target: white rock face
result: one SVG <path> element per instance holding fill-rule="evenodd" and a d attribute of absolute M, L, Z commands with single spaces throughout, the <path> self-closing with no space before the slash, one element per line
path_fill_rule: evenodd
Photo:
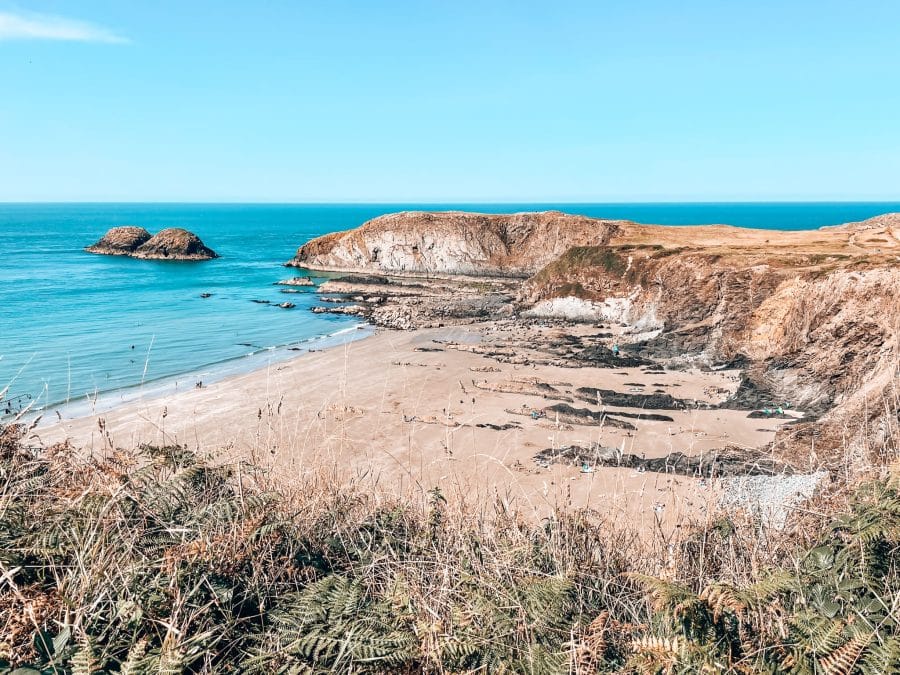
<path fill-rule="evenodd" d="M 641 288 L 636 288 L 628 297 L 608 297 L 602 301 L 592 301 L 572 296 L 560 297 L 539 301 L 530 310 L 523 312 L 523 316 L 539 318 L 552 318 L 583 322 L 591 322 L 626 323 L 635 333 L 654 333 L 662 328 L 662 323 L 656 319 L 655 304 L 645 304 L 636 302 L 641 294 Z"/>
<path fill-rule="evenodd" d="M 601 305 L 593 302 L 570 296 L 545 300 L 537 303 L 529 310 L 522 313 L 523 316 L 533 318 L 546 318 L 563 319 L 582 322 L 594 322 L 602 319 Z"/>
<path fill-rule="evenodd" d="M 289 265 L 313 269 L 344 271 L 361 271 L 386 274 L 485 275 L 531 275 L 575 245 L 603 245 L 618 229 L 622 221 L 601 220 L 555 212 L 507 214 L 503 215 L 456 212 L 404 212 L 379 217 L 354 230 L 317 238 L 301 247 Z"/>

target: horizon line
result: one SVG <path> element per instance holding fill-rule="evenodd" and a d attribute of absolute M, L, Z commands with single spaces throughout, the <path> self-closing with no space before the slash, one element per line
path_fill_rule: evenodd
<path fill-rule="evenodd" d="M 824 200 L 820 199 L 698 200 L 694 199 L 674 200 L 542 200 L 365 200 L 306 201 L 250 200 L 246 201 L 166 200 L 0 200 L 0 206 L 13 205 L 201 205 L 317 206 L 334 205 L 351 206 L 434 205 L 461 206 L 484 205 L 533 205 L 537 206 L 558 205 L 673 205 L 683 204 L 704 205 L 746 205 L 793 204 L 900 204 L 900 197 L 883 199 L 844 199 Z"/>

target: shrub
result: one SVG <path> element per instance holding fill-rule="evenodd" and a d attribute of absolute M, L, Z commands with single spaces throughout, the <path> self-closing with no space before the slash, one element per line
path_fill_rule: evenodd
<path fill-rule="evenodd" d="M 862 485 L 839 515 L 814 521 L 806 539 L 761 531 L 753 521 L 716 520 L 678 540 L 651 540 L 583 513 L 565 513 L 542 524 L 522 520 L 498 504 L 492 518 L 450 507 L 436 488 L 424 503 L 380 501 L 353 486 L 322 484 L 293 492 L 274 490 L 252 465 L 221 465 L 179 447 L 142 446 L 94 462 L 67 446 L 54 446 L 36 457 L 21 448 L 21 430 L 7 427 L 0 438 L 0 672 L 111 673 L 239 672 L 244 673 L 411 672 L 638 673 L 874 673 L 900 670 L 897 621 L 900 482 L 896 477 Z"/>

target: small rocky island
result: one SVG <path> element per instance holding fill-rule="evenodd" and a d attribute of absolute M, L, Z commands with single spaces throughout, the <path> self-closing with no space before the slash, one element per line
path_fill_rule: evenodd
<path fill-rule="evenodd" d="M 144 228 L 132 226 L 112 227 L 94 244 L 85 248 L 87 252 L 106 255 L 130 255 L 143 244 L 151 239 L 152 235 Z"/>
<path fill-rule="evenodd" d="M 219 257 L 213 250 L 207 247 L 196 234 L 180 228 L 167 228 L 152 236 L 145 228 L 130 226 L 123 226 L 110 229 L 94 244 L 85 248 L 86 252 L 105 255 L 119 255 L 142 259 L 172 260 L 191 261 L 207 260 Z"/>

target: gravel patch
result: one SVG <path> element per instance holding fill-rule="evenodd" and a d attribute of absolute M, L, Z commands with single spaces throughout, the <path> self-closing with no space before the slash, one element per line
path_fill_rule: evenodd
<path fill-rule="evenodd" d="M 744 509 L 758 516 L 765 525 L 778 528 L 783 527 L 790 511 L 798 505 L 813 495 L 821 480 L 828 475 L 824 470 L 810 474 L 804 474 L 765 476 L 746 476 L 723 478 L 718 481 L 723 492 L 718 505 L 728 510 Z"/>

